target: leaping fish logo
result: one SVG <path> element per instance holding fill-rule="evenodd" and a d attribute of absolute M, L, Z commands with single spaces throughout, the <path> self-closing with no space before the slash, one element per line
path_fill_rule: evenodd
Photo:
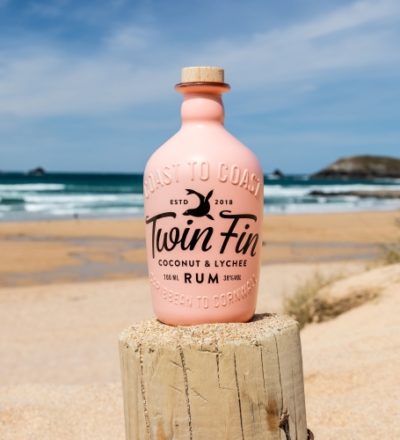
<path fill-rule="evenodd" d="M 198 217 L 202 217 L 205 216 L 214 221 L 214 218 L 209 214 L 210 208 L 210 203 L 209 201 L 213 193 L 213 189 L 205 196 L 192 189 L 186 189 L 188 195 L 195 194 L 199 199 L 199 205 L 195 208 L 189 209 L 184 212 L 183 215 Z"/>

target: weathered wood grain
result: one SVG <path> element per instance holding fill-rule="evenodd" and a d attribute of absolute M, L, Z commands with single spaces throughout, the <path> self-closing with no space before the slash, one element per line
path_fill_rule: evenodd
<path fill-rule="evenodd" d="M 251 322 L 243 324 L 211 324 L 188 327 L 170 327 L 155 320 L 145 321 L 126 329 L 120 336 L 120 350 L 127 440 L 307 440 L 307 434 L 300 339 L 297 323 L 289 318 L 266 314 L 256 316 Z"/>

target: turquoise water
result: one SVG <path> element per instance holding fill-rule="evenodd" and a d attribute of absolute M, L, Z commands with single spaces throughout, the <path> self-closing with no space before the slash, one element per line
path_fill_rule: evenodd
<path fill-rule="evenodd" d="M 140 217 L 143 213 L 142 174 L 57 173 L 51 173 L 38 177 L 31 176 L 21 173 L 1 173 L 0 178 L 0 220 L 25 220 L 41 218 L 100 217 L 116 217 L 133 216 Z M 366 191 L 383 190 L 400 190 L 400 181 L 391 179 L 362 181 L 324 180 L 311 179 L 306 175 L 292 175 L 279 179 L 265 176 L 265 211 L 273 213 L 342 212 L 358 210 L 385 210 L 400 209 L 400 199 L 392 199 L 360 198 L 352 196 L 342 196 L 333 198 L 308 195 L 313 190 L 334 192 L 360 190 Z"/>

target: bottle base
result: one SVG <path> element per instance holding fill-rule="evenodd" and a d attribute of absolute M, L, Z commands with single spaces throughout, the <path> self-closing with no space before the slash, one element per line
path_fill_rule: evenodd
<path fill-rule="evenodd" d="M 212 317 L 208 316 L 185 317 L 181 317 L 161 316 L 157 314 L 156 315 L 157 320 L 162 323 L 166 325 L 173 326 L 189 326 L 210 324 L 225 323 L 245 323 L 251 321 L 255 314 L 255 310 L 250 313 L 237 315 L 228 315 Z"/>

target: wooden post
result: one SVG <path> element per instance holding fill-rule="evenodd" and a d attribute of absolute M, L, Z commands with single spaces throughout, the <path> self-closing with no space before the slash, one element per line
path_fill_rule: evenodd
<path fill-rule="evenodd" d="M 127 440 L 308 440 L 307 431 L 299 328 L 296 322 L 289 318 L 276 315 L 266 314 L 257 316 L 249 323 L 208 324 L 189 327 L 173 327 L 165 325 L 156 320 L 144 321 L 125 330 L 120 336 L 120 347 Z"/>

